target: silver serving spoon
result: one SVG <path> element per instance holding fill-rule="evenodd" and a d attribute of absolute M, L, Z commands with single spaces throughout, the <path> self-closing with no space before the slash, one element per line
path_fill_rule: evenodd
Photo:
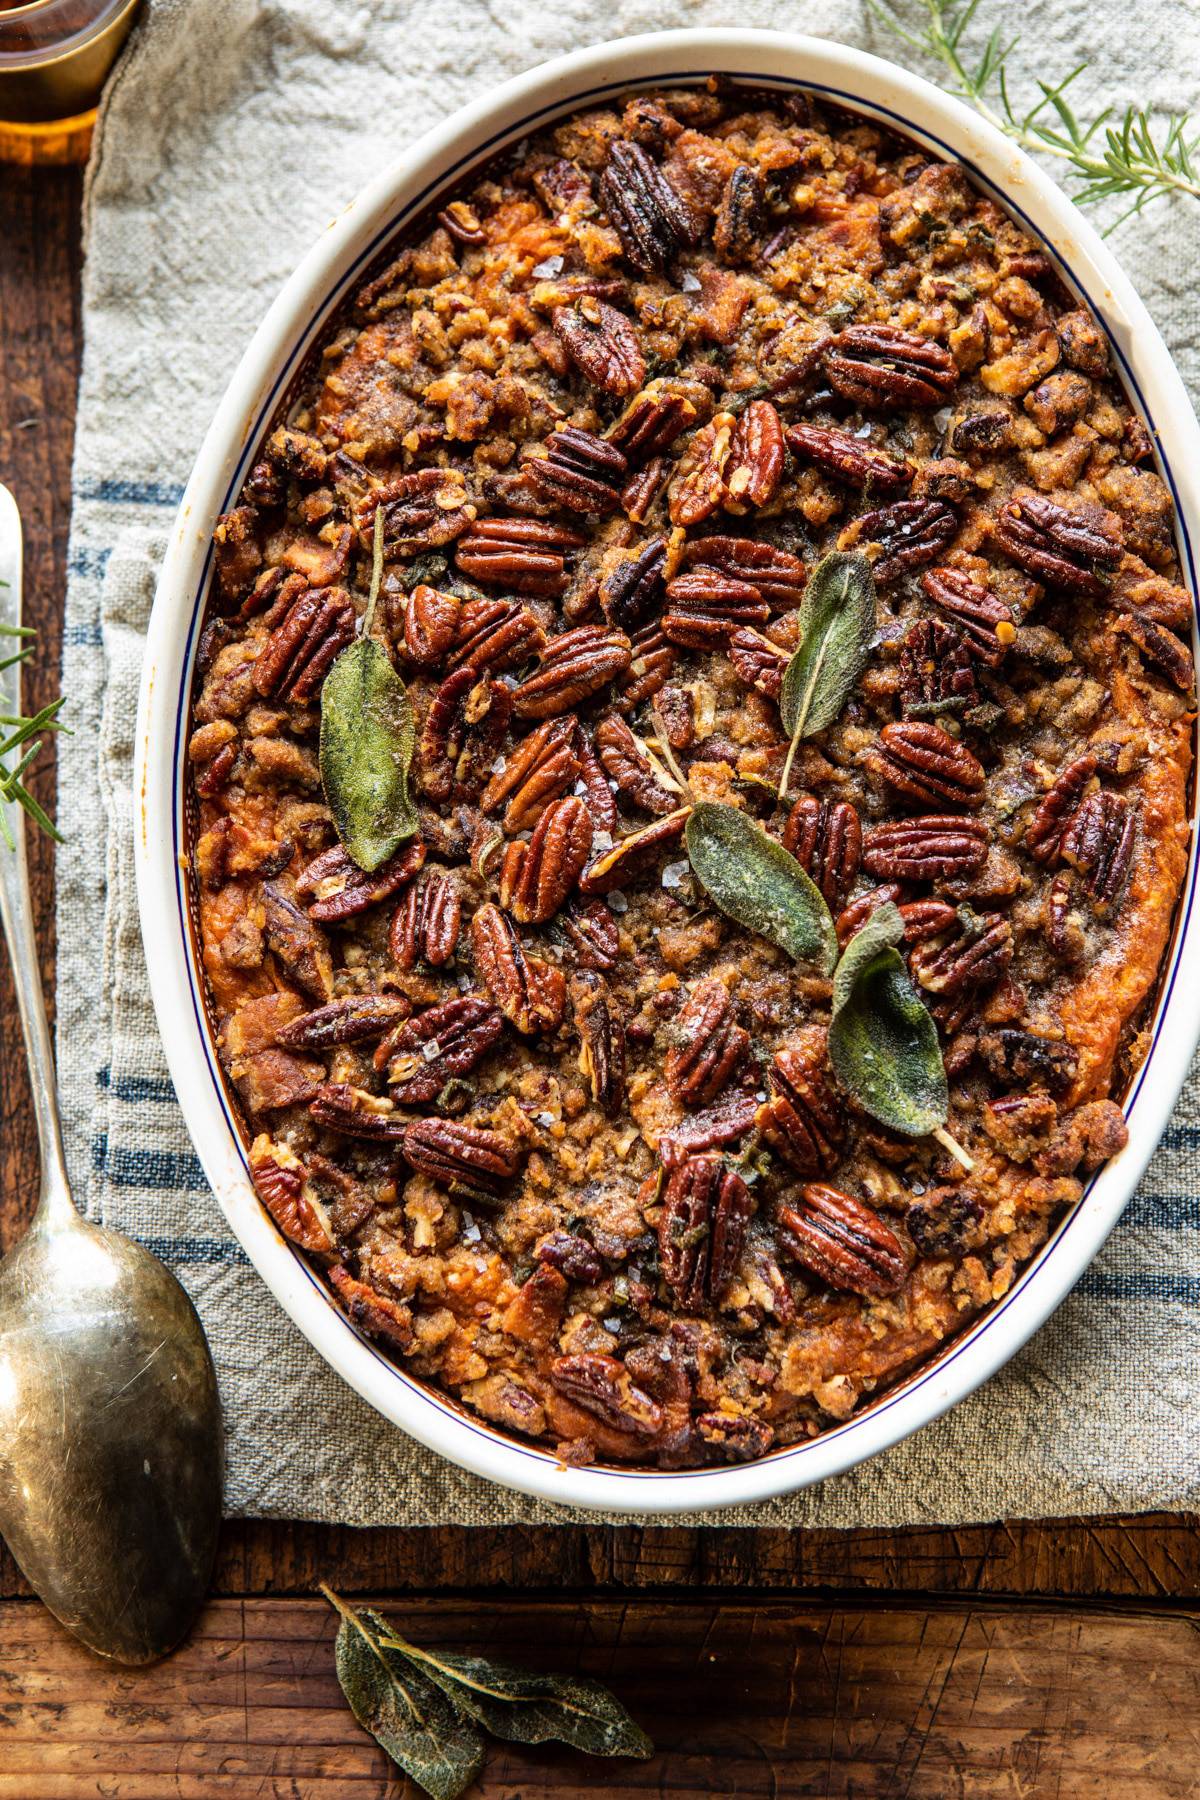
<path fill-rule="evenodd" d="M 148 1663 L 174 1647 L 188 1630 L 204 1597 L 216 1546 L 222 1486 L 222 1422 L 214 1369 L 199 1318 L 181 1286 L 157 1259 L 133 1240 L 80 1219 L 72 1200 L 64 1164 L 52 1054 L 32 926 L 22 809 L 0 798 L 16 849 L 0 842 L 0 907 L 25 1039 L 42 1164 L 41 1198 L 33 1221 L 22 1242 L 0 1264 L 0 1531 L 29 1582 L 60 1621 L 98 1653 L 129 1664 Z M 20 625 L 21 527 L 14 498 L 0 485 L 0 607 L 0 623 Z M 19 712 L 19 663 L 0 673 L 0 714 Z M 0 660 L 19 648 L 15 639 L 1 638 Z"/>

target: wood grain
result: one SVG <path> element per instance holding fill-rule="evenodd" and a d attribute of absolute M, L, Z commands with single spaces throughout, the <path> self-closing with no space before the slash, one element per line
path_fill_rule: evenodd
<path fill-rule="evenodd" d="M 70 507 L 70 475 L 81 339 L 79 303 L 81 170 L 74 168 L 40 170 L 0 166 L 0 479 L 12 489 L 22 513 L 26 539 L 25 617 L 39 632 L 34 658 L 26 665 L 23 698 L 30 712 L 57 694 Z M 6 960 L 0 960 L 0 1249 L 11 1247 L 31 1213 L 37 1196 L 38 1159 L 14 997 Z M 29 834 L 29 856 L 35 918 L 47 997 L 53 1007 L 54 932 L 53 847 L 38 833 Z M 54 761 L 52 740 L 31 775 L 29 786 L 43 805 L 53 806 Z"/>
<path fill-rule="evenodd" d="M 578 1670 L 610 1683 L 655 1741 L 658 1752 L 649 1763 L 593 1761 L 557 1746 L 493 1745 L 477 1800 L 671 1795 L 671 1800 L 711 1797 L 856 1796 L 860 1800 L 949 1800 L 949 1796 L 1041 1800 L 1182 1800 L 1195 1794 L 1195 1722 L 1200 1706 L 1200 1639 L 1191 1618 L 1040 1608 L 1017 1612 L 981 1604 L 863 1607 L 817 1601 L 721 1604 L 523 1602 L 489 1607 L 443 1599 L 384 1606 L 416 1643 L 452 1647 L 470 1639 L 487 1651 L 545 1669 Z M 404 1791 L 343 1703 L 331 1667 L 335 1620 L 323 1601 L 211 1602 L 193 1639 L 162 1669 L 135 1673 L 98 1666 L 32 1604 L 0 1607 L 0 1800 L 277 1800 L 388 1800 Z"/>

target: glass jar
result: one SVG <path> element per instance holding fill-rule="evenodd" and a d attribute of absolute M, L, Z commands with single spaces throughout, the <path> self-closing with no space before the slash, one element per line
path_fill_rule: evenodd
<path fill-rule="evenodd" d="M 86 153 L 101 89 L 133 24 L 140 0 L 0 0 L 0 160 L 27 162 L 74 160 Z"/>

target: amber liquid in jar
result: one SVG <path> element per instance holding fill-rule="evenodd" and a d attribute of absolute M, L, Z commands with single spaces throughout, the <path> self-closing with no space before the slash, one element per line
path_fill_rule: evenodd
<path fill-rule="evenodd" d="M 86 157 L 101 89 L 132 27 L 141 0 L 0 0 L 0 161 L 31 163 L 78 161 Z"/>

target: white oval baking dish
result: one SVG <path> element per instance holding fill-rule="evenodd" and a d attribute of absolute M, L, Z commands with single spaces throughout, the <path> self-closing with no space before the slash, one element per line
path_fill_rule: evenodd
<path fill-rule="evenodd" d="M 1144 413 L 1178 509 L 1179 549 L 1186 583 L 1196 593 L 1193 541 L 1200 527 L 1200 432 L 1178 373 L 1151 319 L 1109 250 L 1066 197 L 1028 158 L 964 105 L 888 62 L 838 44 L 782 33 L 739 30 L 688 30 L 636 37 L 588 48 L 529 71 L 461 110 L 414 145 L 397 165 L 374 179 L 328 229 L 285 286 L 244 354 L 204 441 L 171 536 L 151 619 L 138 718 L 135 825 L 138 892 L 151 985 L 172 1077 L 200 1159 L 222 1210 L 253 1263 L 292 1321 L 356 1391 L 395 1424 L 455 1464 L 502 1484 L 562 1504 L 663 1516 L 766 1499 L 841 1473 L 937 1418 L 1010 1359 L 1079 1279 L 1126 1205 L 1167 1122 L 1200 1032 L 1200 924 L 1195 907 L 1195 843 L 1147 1060 L 1125 1102 L 1130 1134 L 1128 1148 L 1102 1172 L 1009 1293 L 939 1357 L 849 1421 L 806 1444 L 782 1449 L 750 1465 L 679 1472 L 565 1467 L 547 1452 L 503 1434 L 404 1373 L 348 1322 L 306 1260 L 281 1237 L 255 1195 L 207 1024 L 189 923 L 183 818 L 187 700 L 209 575 L 211 529 L 241 485 L 264 423 L 329 315 L 395 229 L 473 165 L 557 117 L 636 85 L 701 79 L 715 70 L 780 89 L 805 88 L 899 128 L 938 155 L 958 160 L 1034 234 L 1104 325 L 1130 396 Z"/>

